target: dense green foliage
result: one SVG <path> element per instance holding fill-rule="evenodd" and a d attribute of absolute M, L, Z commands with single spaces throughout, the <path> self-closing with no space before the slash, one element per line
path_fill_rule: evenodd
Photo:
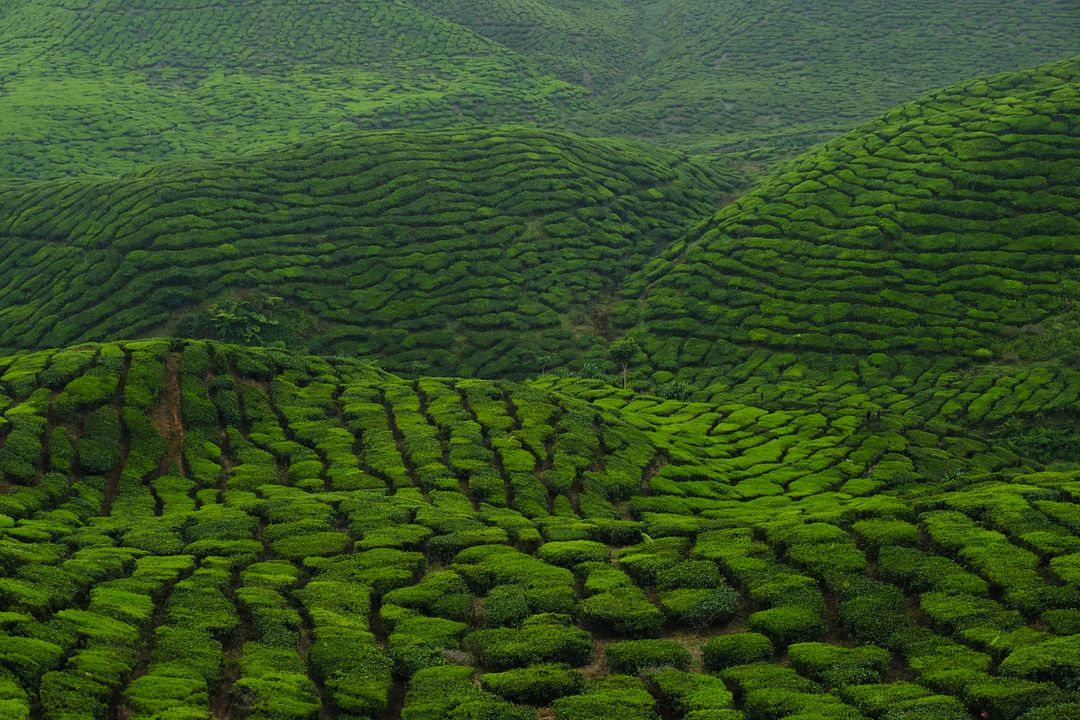
<path fill-rule="evenodd" d="M 577 132 L 643 138 L 686 148 L 747 148 L 800 145 L 831 135 L 930 89 L 969 77 L 1049 61 L 1073 52 L 1080 13 L 1072 0 L 895 0 L 886 7 L 872 0 L 717 2 L 710 0 L 326 0 L 304 4 L 288 0 L 55 0 L 6 0 L 0 7 L 0 74 L 5 112 L 0 113 L 0 177 L 44 178 L 87 173 L 112 175 L 155 161 L 226 157 L 324 133 L 374 129 L 443 128 L 482 123 L 533 123 Z"/>
<path fill-rule="evenodd" d="M 1076 359 L 1066 351 L 1069 334 L 1054 327 L 1080 297 L 1075 241 L 1080 230 L 1080 58 L 966 83 L 893 110 L 881 119 L 805 155 L 796 164 L 722 210 L 670 249 L 663 259 L 621 288 L 625 299 L 612 318 L 618 327 L 643 323 L 647 366 L 700 386 L 729 371 L 739 375 L 760 365 L 764 357 L 792 352 L 814 367 L 807 373 L 821 379 L 838 368 L 856 369 L 849 357 L 877 354 L 887 363 L 902 355 L 947 359 L 956 364 L 997 359 Z"/>
<path fill-rule="evenodd" d="M 0 720 L 1075 720 L 1080 714 L 1080 60 L 1080 11 L 1072 0 L 722 1 L 710 0 L 8 0 L 0 4 L 0 549 Z M 790 152 L 832 138 L 790 163 Z"/>
<path fill-rule="evenodd" d="M 255 344 L 310 345 L 314 350 L 374 356 L 394 370 L 489 376 L 535 372 L 569 362 L 578 337 L 597 339 L 604 331 L 604 304 L 617 279 L 642 266 L 682 233 L 687 215 L 707 215 L 732 183 L 729 175 L 680 155 L 625 142 L 580 139 L 560 134 L 504 128 L 443 133 L 375 133 L 310 143 L 245 163 L 172 168 L 110 182 L 63 182 L 17 186 L 0 193 L 0 325 L 0 348 L 53 347 L 75 341 L 135 337 L 164 331 Z"/>
<path fill-rule="evenodd" d="M 557 720 L 655 718 L 656 708 L 675 708 L 688 719 L 966 717 L 967 711 L 1002 720 L 1076 701 L 1080 588 L 1080 491 L 1075 472 L 1033 472 L 1038 462 L 982 444 L 958 426 L 937 441 L 916 426 L 883 432 L 851 406 L 815 413 L 652 399 L 592 382 L 546 380 L 524 385 L 478 380 L 400 379 L 354 361 L 191 341 L 140 341 L 0 358 L 0 472 L 0 553 L 3 559 L 0 665 L 6 716 L 52 720 L 129 718 L 387 718 L 531 718 L 548 706 Z M 957 452 L 981 472 L 963 483 L 933 477 Z M 785 446 L 782 465 L 765 448 L 779 439 Z"/>

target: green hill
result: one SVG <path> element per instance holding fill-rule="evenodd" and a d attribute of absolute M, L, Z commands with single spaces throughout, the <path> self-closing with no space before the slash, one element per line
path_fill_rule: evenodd
<path fill-rule="evenodd" d="M 975 3 L 917 0 L 890 3 L 885 10 L 878 2 L 703 2 L 699 0 L 483 0 L 393 0 L 296 2 L 292 0 L 212 0 L 196 3 L 161 0 L 7 0 L 0 9 L 0 178 L 52 178 L 74 175 L 114 175 L 163 161 L 228 158 L 329 132 L 528 123 L 580 133 L 641 138 L 688 150 L 805 147 L 926 91 L 964 78 L 1045 62 L 1075 52 L 1080 11 L 1072 0 L 985 0 Z"/>
<path fill-rule="evenodd" d="M 801 2 L 794 0 L 721 1 L 711 0 L 655 0 L 636 4 L 641 64 L 595 100 L 604 112 L 575 117 L 585 127 L 703 149 L 733 150 L 763 147 L 804 147 L 849 129 L 897 105 L 939 87 L 978 76 L 1027 67 L 1076 53 L 1080 8 L 1071 1 L 974 2 L 957 3 L 934 0 L 900 0 L 885 4 L 871 0 Z"/>
<path fill-rule="evenodd" d="M 287 0 L 217 0 L 196 4 L 158 0 L 68 0 L 58 3 L 17 0 L 0 11 L 0 48 L 5 49 L 0 78 L 4 90 L 0 129 L 8 139 L 0 164 L 0 176 L 25 178 L 85 174 L 111 175 L 165 160 L 224 157 L 307 138 L 320 133 L 400 127 L 456 126 L 483 123 L 543 121 L 559 114 L 556 107 L 574 103 L 584 92 L 539 70 L 515 52 L 399 0 L 377 0 L 361 3 L 332 0 L 307 5 Z"/>
<path fill-rule="evenodd" d="M 400 379 L 350 360 L 187 341 L 144 341 L 85 346 L 0 358 L 0 546 L 5 572 L 0 581 L 0 704 L 6 718 L 272 718 L 276 720 L 493 718 L 561 720 L 668 717 L 778 720 L 797 716 L 873 720 L 1069 717 L 1077 673 L 1079 487 L 1074 473 L 1035 472 L 1033 461 L 961 433 L 934 440 L 893 412 L 867 425 L 860 410 L 763 409 L 750 404 L 687 404 L 617 392 L 596 383 L 547 379 L 529 386 L 478 380 Z"/>
<path fill-rule="evenodd" d="M 0 191 L 0 347 L 25 348 L 157 334 L 211 335 L 253 344 L 279 342 L 328 352 L 370 355 L 396 370 L 484 376 L 528 373 L 570 361 L 578 339 L 606 334 L 604 308 L 619 279 L 643 266 L 683 232 L 687 217 L 707 217 L 737 181 L 731 174 L 677 154 L 620 141 L 588 140 L 551 132 L 502 128 L 453 132 L 386 132 L 311 142 L 245 162 L 169 167 L 112 181 L 65 181 L 16 185 Z"/>
<path fill-rule="evenodd" d="M 651 367 L 694 382 L 752 373 L 765 357 L 788 353 L 803 361 L 802 381 L 827 378 L 839 366 L 854 369 L 869 356 L 878 367 L 908 355 L 927 365 L 940 360 L 954 365 L 969 360 L 1075 358 L 1075 316 L 1072 308 L 1080 291 L 1076 244 L 1080 229 L 1080 59 L 962 84 L 899 108 L 863 128 L 819 148 L 699 226 L 640 277 L 626 284 L 613 321 L 624 329 L 639 323 Z"/>
<path fill-rule="evenodd" d="M 794 0 L 6 0 L 0 3 L 0 608 L 0 720 L 1077 720 L 1080 708 L 1080 61 L 1076 1 Z M 788 153 L 827 140 L 789 163 Z"/>

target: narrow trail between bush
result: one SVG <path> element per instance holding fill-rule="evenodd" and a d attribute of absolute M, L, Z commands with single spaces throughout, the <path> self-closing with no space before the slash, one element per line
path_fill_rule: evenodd
<path fill-rule="evenodd" d="M 171 352 L 166 359 L 165 368 L 165 389 L 158 409 L 154 411 L 153 418 L 167 444 L 165 457 L 162 463 L 163 474 L 168 472 L 170 467 L 175 467 L 177 473 L 186 478 L 187 476 L 183 460 L 183 452 L 185 436 L 182 407 L 182 393 L 180 373 L 181 356 L 179 352 Z"/>

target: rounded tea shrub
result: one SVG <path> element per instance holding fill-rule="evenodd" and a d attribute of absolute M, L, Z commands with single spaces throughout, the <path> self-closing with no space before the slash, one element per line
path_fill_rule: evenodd
<path fill-rule="evenodd" d="M 706 669 L 714 671 L 737 665 L 749 664 L 754 662 L 770 660 L 774 654 L 774 646 L 768 636 L 754 632 L 746 632 L 728 635 L 722 635 L 711 638 L 703 649 L 703 659 Z"/>
<path fill-rule="evenodd" d="M 757 612 L 750 616 L 749 623 L 751 629 L 769 636 L 776 644 L 785 645 L 795 642 L 815 639 L 823 630 L 822 620 L 815 611 L 800 607 L 779 607 Z"/>
<path fill-rule="evenodd" d="M 738 600 L 738 592 L 727 586 L 715 589 L 676 589 L 663 592 L 660 601 L 664 610 L 671 619 L 701 629 L 727 621 L 735 614 Z"/>
<path fill-rule="evenodd" d="M 581 692 L 584 686 L 583 678 L 580 672 L 559 664 L 538 664 L 530 667 L 483 675 L 480 682 L 483 688 L 512 702 L 535 705 L 545 705 L 560 697 Z"/>
<path fill-rule="evenodd" d="M 680 644 L 666 640 L 647 639 L 612 643 L 604 651 L 610 670 L 618 674 L 635 675 L 647 668 L 671 667 L 683 670 L 688 669 L 691 659 L 690 652 Z"/>

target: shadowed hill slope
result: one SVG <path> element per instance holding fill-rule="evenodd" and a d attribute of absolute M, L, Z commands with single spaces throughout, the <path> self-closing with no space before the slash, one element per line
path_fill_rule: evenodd
<path fill-rule="evenodd" d="M 1080 59 L 966 83 L 896 109 L 879 120 L 807 154 L 797 164 L 724 209 L 694 231 L 640 277 L 626 284 L 616 321 L 625 328 L 640 319 L 653 368 L 703 380 L 767 353 L 792 352 L 826 374 L 846 355 L 863 358 L 876 353 L 962 360 L 1018 354 L 1049 358 L 1075 343 L 1068 318 L 1080 290 L 1076 251 L 1080 225 Z"/>
<path fill-rule="evenodd" d="M 387 132 L 308 143 L 247 162 L 170 168 L 112 181 L 73 181 L 13 186 L 0 192 L 0 325 L 0 347 L 21 348 L 152 334 L 216 334 L 251 343 L 281 341 L 323 351 L 375 356 L 393 369 L 488 376 L 527 372 L 563 363 L 574 357 L 577 337 L 606 333 L 602 318 L 590 318 L 621 278 L 643 266 L 683 232 L 687 217 L 706 217 L 733 186 L 733 176 L 680 155 L 620 141 L 586 140 L 556 133 L 508 128 L 441 133 Z M 522 365 L 524 352 L 552 357 L 535 367 Z"/>
<path fill-rule="evenodd" d="M 663 402 L 590 383 L 546 379 L 532 386 L 478 380 L 400 379 L 349 360 L 195 342 L 157 340 L 84 346 L 0 358 L 0 619 L 0 705 L 8 718 L 126 718 L 332 718 L 426 720 L 479 717 L 507 720 L 657 720 L 664 708 L 685 707 L 691 717 L 777 720 L 792 716 L 879 720 L 927 717 L 944 720 L 1068 717 L 1075 689 L 1080 489 L 1074 473 L 1039 472 L 1016 453 L 946 429 L 939 437 L 907 425 L 901 407 L 868 426 L 857 408 L 765 410 L 752 404 Z"/>
<path fill-rule="evenodd" d="M 213 0 L 197 3 L 157 0 L 7 0 L 0 11 L 0 134 L 6 139 L 0 159 L 0 178 L 51 178 L 79 174 L 113 175 L 162 161 L 226 158 L 323 133 L 381 129 L 442 128 L 482 123 L 533 123 L 579 133 L 642 138 L 686 150 L 802 147 L 831 136 L 923 92 L 968 77 L 1032 65 L 1075 53 L 1080 11 L 1072 0 L 983 0 L 961 3 L 938 0 L 827 2 L 704 0 L 373 0 L 369 1 Z"/>

